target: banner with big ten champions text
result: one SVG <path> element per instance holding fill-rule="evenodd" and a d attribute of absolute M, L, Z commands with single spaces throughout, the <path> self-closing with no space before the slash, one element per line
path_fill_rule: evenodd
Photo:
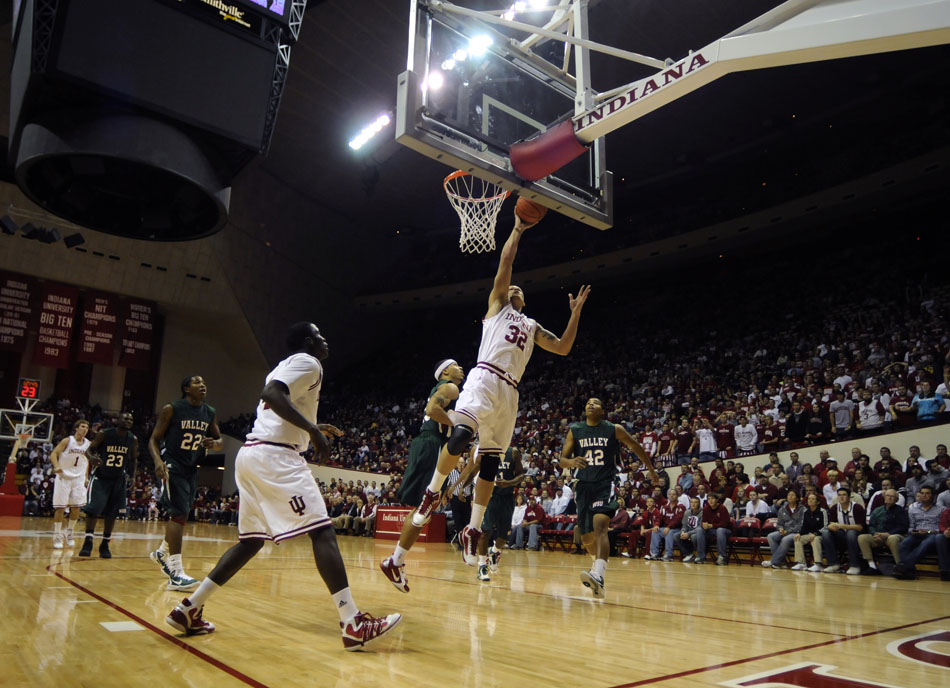
<path fill-rule="evenodd" d="M 44 282 L 38 316 L 38 332 L 33 359 L 34 364 L 59 368 L 67 368 L 69 364 L 71 342 L 79 296 L 78 288 L 53 282 Z"/>
<path fill-rule="evenodd" d="M 128 368 L 139 370 L 147 370 L 150 365 L 154 339 L 155 303 L 137 300 L 129 300 L 124 302 L 120 310 L 121 316 L 121 344 L 119 365 Z"/>

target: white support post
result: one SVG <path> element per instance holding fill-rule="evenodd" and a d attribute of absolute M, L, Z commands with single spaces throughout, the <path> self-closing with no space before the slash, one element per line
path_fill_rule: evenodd
<path fill-rule="evenodd" d="M 950 0 L 789 0 L 770 12 L 738 29 L 727 36 L 675 62 L 653 75 L 612 91 L 598 106 L 574 117 L 573 124 L 578 141 L 589 143 L 729 73 L 780 66 L 931 46 L 950 43 Z"/>

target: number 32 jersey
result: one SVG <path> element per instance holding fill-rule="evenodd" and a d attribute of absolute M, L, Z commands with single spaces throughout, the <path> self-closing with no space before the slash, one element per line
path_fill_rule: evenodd
<path fill-rule="evenodd" d="M 215 417 L 215 408 L 203 402 L 197 406 L 193 406 L 185 399 L 179 399 L 170 403 L 173 410 L 172 417 L 164 438 L 164 448 L 162 452 L 162 459 L 168 465 L 187 470 L 194 470 L 206 452 L 202 444 Z"/>
<path fill-rule="evenodd" d="M 508 377 L 516 384 L 520 381 L 534 348 L 534 339 L 538 326 L 536 321 L 519 312 L 509 303 L 493 316 L 483 320 L 483 332 L 478 354 L 478 367 L 485 366 Z"/>
<path fill-rule="evenodd" d="M 585 421 L 570 425 L 570 429 L 574 442 L 573 457 L 584 457 L 588 463 L 585 468 L 577 470 L 576 476 L 580 482 L 593 482 L 612 481 L 616 473 L 616 468 L 619 464 L 620 451 L 614 424 L 605 420 L 593 426 L 588 425 Z"/>

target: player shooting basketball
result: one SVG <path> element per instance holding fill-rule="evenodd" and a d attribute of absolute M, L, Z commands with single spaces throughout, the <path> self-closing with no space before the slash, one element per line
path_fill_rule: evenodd
<path fill-rule="evenodd" d="M 510 446 L 518 411 L 518 385 L 535 345 L 556 354 L 567 355 L 573 347 L 582 308 L 590 292 L 590 286 L 582 286 L 576 298 L 569 293 L 570 318 L 562 336 L 558 337 L 523 314 L 525 298 L 522 288 L 511 284 L 512 268 L 522 233 L 535 224 L 526 222 L 521 216 L 539 220 L 545 209 L 519 198 L 513 229 L 503 248 L 483 323 L 483 332 L 476 366 L 468 375 L 454 410 L 448 414 L 454 424 L 451 435 L 441 451 L 438 464 L 421 503 L 412 516 L 414 525 L 423 526 L 439 503 L 439 490 L 466 447 L 478 432 L 481 463 L 475 487 L 470 523 L 461 531 L 462 554 L 466 564 L 475 566 L 478 559 L 476 549 L 486 508 L 491 496 L 502 453 Z"/>

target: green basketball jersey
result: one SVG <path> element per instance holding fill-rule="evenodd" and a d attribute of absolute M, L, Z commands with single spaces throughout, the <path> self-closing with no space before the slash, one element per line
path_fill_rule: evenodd
<path fill-rule="evenodd" d="M 513 450 L 509 447 L 504 456 L 500 461 L 498 470 L 496 474 L 496 480 L 509 480 L 513 479 L 516 473 L 516 468 L 513 457 Z M 492 495 L 510 495 L 514 493 L 514 486 L 502 488 L 495 487 Z"/>
<path fill-rule="evenodd" d="M 198 406 L 194 406 L 185 399 L 178 399 L 170 404 L 173 410 L 172 417 L 165 435 L 162 457 L 166 464 L 173 464 L 181 468 L 194 469 L 200 459 L 207 453 L 202 444 L 215 417 L 215 409 L 208 404 L 202 403 Z"/>
<path fill-rule="evenodd" d="M 444 428 L 437 422 L 426 415 L 420 429 L 421 432 L 428 432 L 445 437 L 447 433 L 448 428 Z M 449 382 L 449 380 L 440 380 L 432 389 L 426 399 L 431 399 L 439 388 Z M 455 405 L 454 399 L 445 410 L 454 409 Z"/>
<path fill-rule="evenodd" d="M 130 430 L 126 432 L 124 437 L 120 436 L 116 428 L 111 428 L 103 431 L 104 438 L 97 450 L 102 463 L 96 468 L 96 476 L 100 478 L 116 478 L 124 476 L 131 461 L 134 436 Z"/>
<path fill-rule="evenodd" d="M 577 471 L 577 478 L 583 482 L 589 482 L 612 481 L 616 474 L 616 468 L 620 462 L 619 443 L 616 437 L 614 424 L 603 420 L 598 424 L 592 427 L 585 422 L 571 424 L 570 429 L 575 442 L 574 449 L 574 457 L 584 457 L 587 461 L 587 467 Z"/>

